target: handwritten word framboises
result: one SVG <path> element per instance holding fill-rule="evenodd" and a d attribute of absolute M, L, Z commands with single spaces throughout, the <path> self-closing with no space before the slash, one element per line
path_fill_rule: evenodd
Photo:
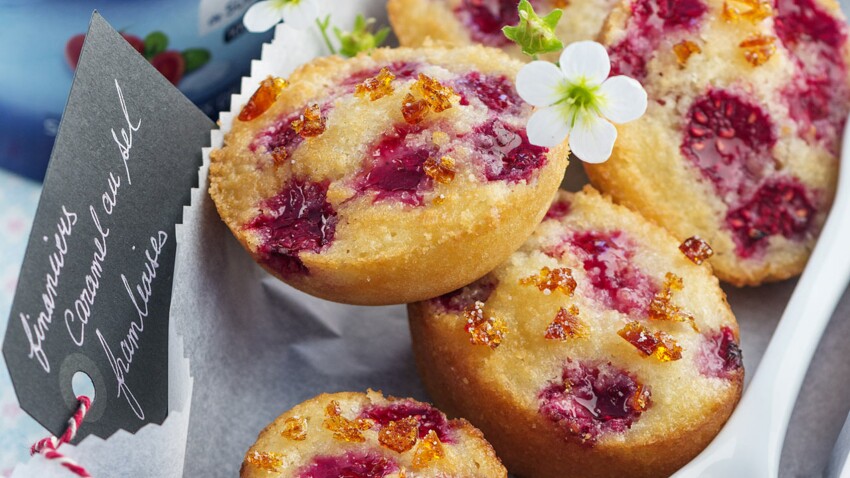
<path fill-rule="evenodd" d="M 91 262 L 83 271 L 83 286 L 75 295 L 73 305 L 62 312 L 68 336 L 77 347 L 82 347 L 86 338 L 86 328 L 93 319 L 92 313 L 105 272 L 109 266 L 110 237 L 111 229 L 121 224 L 112 224 L 110 219 L 121 201 L 122 188 L 132 187 L 132 153 L 134 134 L 142 128 L 142 118 L 132 120 L 120 84 L 115 79 L 115 88 L 125 123 L 120 128 L 111 130 L 111 136 L 117 147 L 122 168 L 122 172 L 107 171 L 106 186 L 98 202 L 86 206 L 96 234 L 91 239 Z M 95 333 L 109 362 L 116 380 L 117 396 L 125 399 L 136 416 L 142 421 L 145 416 L 142 407 L 126 383 L 126 377 L 131 371 L 134 356 L 142 346 L 145 323 L 162 252 L 170 237 L 165 231 L 155 231 L 149 239 L 149 244 L 144 253 L 145 263 L 134 288 L 127 276 L 136 275 L 120 273 L 125 292 L 136 313 L 129 323 L 128 329 L 116 346 L 112 346 L 96 326 Z M 69 251 L 68 240 L 80 220 L 75 208 L 63 205 L 53 238 L 54 247 L 48 254 L 50 269 L 45 278 L 42 300 L 43 307 L 34 321 L 29 313 L 20 313 L 21 323 L 29 343 L 29 358 L 37 360 L 46 374 L 52 373 L 51 364 L 43 347 L 51 329 L 59 295 L 61 278 L 67 257 L 76 251 Z"/>

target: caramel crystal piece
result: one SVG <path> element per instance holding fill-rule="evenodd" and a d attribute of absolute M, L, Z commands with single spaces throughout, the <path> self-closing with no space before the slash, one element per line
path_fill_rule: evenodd
<path fill-rule="evenodd" d="M 264 452 L 252 451 L 254 452 L 249 452 L 245 459 L 247 463 L 255 467 L 268 472 L 280 472 L 284 464 L 283 457 L 281 454 L 273 452 Z"/>
<path fill-rule="evenodd" d="M 338 401 L 332 400 L 326 408 L 327 417 L 323 423 L 324 427 L 333 432 L 333 437 L 338 440 L 348 442 L 354 442 L 356 443 L 365 441 L 362 431 L 368 430 L 372 428 L 373 424 L 372 420 L 359 418 L 354 420 L 349 420 L 341 416 Z"/>
<path fill-rule="evenodd" d="M 653 356 L 662 362 L 668 362 L 678 360 L 682 358 L 682 347 L 668 334 L 662 331 L 658 331 L 653 333 L 644 326 L 638 322 L 630 322 L 622 329 L 617 334 L 637 348 L 640 353 L 647 357 Z"/>
<path fill-rule="evenodd" d="M 679 247 L 680 251 L 690 260 L 697 265 L 700 265 L 713 256 L 714 252 L 710 245 L 696 235 L 685 240 Z"/>
<path fill-rule="evenodd" d="M 545 334 L 546 339 L 560 340 L 564 341 L 570 338 L 580 338 L 587 337 L 588 331 L 584 323 L 579 319 L 579 308 L 573 305 L 568 309 L 561 307 L 556 315 L 554 320 L 548 327 Z"/>
<path fill-rule="evenodd" d="M 506 325 L 500 320 L 494 317 L 486 317 L 484 311 L 484 302 L 477 301 L 464 311 L 463 316 L 466 320 L 465 330 L 470 336 L 470 342 L 474 345 L 486 345 L 495 350 L 503 341 L 506 331 Z"/>
<path fill-rule="evenodd" d="M 635 392 L 632 397 L 631 406 L 632 409 L 638 412 L 643 412 L 648 408 L 651 394 L 648 388 L 641 384 L 637 384 L 637 388 Z"/>
<path fill-rule="evenodd" d="M 438 81 L 426 75 L 420 73 L 418 79 L 411 88 L 411 92 L 407 94 L 403 102 L 402 108 L 402 112 L 406 122 L 410 124 L 418 124 L 426 117 L 429 112 L 439 113 L 452 107 L 452 100 L 458 97 L 454 90 L 449 86 L 444 86 Z"/>
<path fill-rule="evenodd" d="M 271 152 L 272 158 L 275 164 L 279 165 L 284 163 L 288 157 L 288 152 L 287 154 L 286 148 L 278 146 L 274 148 Z"/>
<path fill-rule="evenodd" d="M 298 134 L 304 138 L 309 138 L 316 137 L 324 133 L 326 129 L 326 118 L 322 116 L 320 107 L 316 104 L 306 106 L 299 118 L 292 122 L 292 127 Z"/>
<path fill-rule="evenodd" d="M 569 296 L 572 296 L 577 286 L 576 282 L 572 275 L 572 270 L 568 268 L 562 268 L 550 269 L 547 267 L 543 267 L 538 275 L 525 278 L 520 280 L 520 285 L 533 285 L 546 295 L 548 295 L 556 291 L 560 291 Z"/>
<path fill-rule="evenodd" d="M 421 440 L 416 448 L 413 460 L 413 468 L 425 468 L 437 460 L 441 459 L 445 456 L 445 452 L 437 434 L 434 430 L 430 430 L 423 440 Z"/>
<path fill-rule="evenodd" d="M 661 291 L 655 294 L 649 305 L 648 314 L 650 320 L 682 322 L 686 322 L 690 324 L 694 331 L 699 332 L 693 316 L 685 312 L 679 307 L 672 303 L 673 291 L 681 291 L 683 288 L 683 280 L 679 277 L 672 273 L 668 272 L 665 278 L 665 283 Z"/>
<path fill-rule="evenodd" d="M 362 98 L 368 95 L 371 101 L 375 101 L 386 96 L 391 95 L 394 91 L 392 83 L 397 77 L 386 68 L 382 68 L 378 75 L 374 77 L 366 79 L 363 83 L 359 84 L 355 87 L 355 96 Z"/>
<path fill-rule="evenodd" d="M 299 441 L 304 441 L 307 437 L 307 430 L 306 432 L 307 423 L 306 419 L 302 417 L 290 417 L 284 422 L 283 429 L 281 432 L 281 436 L 290 440 Z"/>
<path fill-rule="evenodd" d="M 687 63 L 688 59 L 694 54 L 697 54 L 702 52 L 701 48 L 694 42 L 688 40 L 684 40 L 672 46 L 675 54 L 676 54 L 677 60 L 680 67 L 684 67 Z"/>
<path fill-rule="evenodd" d="M 238 119 L 244 122 L 251 121 L 261 115 L 271 107 L 277 99 L 284 88 L 288 87 L 288 82 L 281 78 L 277 78 L 269 76 L 261 82 L 260 86 L 251 97 L 248 102 L 241 110 Z"/>
<path fill-rule="evenodd" d="M 407 417 L 398 421 L 391 421 L 379 431 L 379 443 L 383 446 L 399 453 L 403 453 L 413 448 L 417 442 L 418 436 L 419 423 L 417 419 L 413 417 Z"/>
<path fill-rule="evenodd" d="M 424 100 L 417 100 L 412 94 L 408 93 L 403 101 L 402 110 L 403 117 L 408 124 L 417 124 L 423 121 L 429 110 L 428 103 Z"/>
<path fill-rule="evenodd" d="M 444 156 L 438 160 L 434 158 L 428 158 L 423 165 L 423 169 L 426 174 L 437 182 L 443 184 L 448 184 L 454 180 L 456 171 L 455 168 L 456 164 L 453 158 L 448 156 Z"/>
<path fill-rule="evenodd" d="M 776 52 L 775 37 L 757 34 L 753 34 L 738 45 L 743 49 L 743 53 L 746 60 L 754 66 L 759 66 L 767 62 Z"/>
<path fill-rule="evenodd" d="M 736 22 L 740 20 L 746 20 L 754 24 L 772 16 L 774 12 L 773 6 L 771 0 L 728 0 L 723 4 L 722 16 L 725 21 L 730 22 Z"/>
<path fill-rule="evenodd" d="M 416 93 L 424 99 L 433 112 L 438 113 L 446 110 L 452 108 L 452 99 L 458 97 L 452 87 L 443 85 L 438 81 L 420 72 L 417 82 L 411 87 L 411 91 Z"/>

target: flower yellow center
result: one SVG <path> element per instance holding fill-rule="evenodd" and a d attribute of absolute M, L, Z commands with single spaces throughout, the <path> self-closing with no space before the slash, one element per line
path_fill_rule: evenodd
<path fill-rule="evenodd" d="M 556 104 L 561 107 L 565 118 L 569 123 L 571 127 L 575 127 L 576 123 L 580 118 L 591 114 L 596 115 L 600 114 L 600 110 L 602 98 L 599 94 L 600 86 L 588 84 L 587 78 L 582 78 L 576 82 L 565 82 L 561 87 L 561 100 Z"/>
<path fill-rule="evenodd" d="M 302 1 L 300 0 L 273 0 L 273 4 L 275 8 L 281 9 L 288 6 L 296 6 Z"/>

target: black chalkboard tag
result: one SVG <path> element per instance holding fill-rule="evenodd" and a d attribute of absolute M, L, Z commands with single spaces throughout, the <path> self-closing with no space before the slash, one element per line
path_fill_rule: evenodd
<path fill-rule="evenodd" d="M 149 423 L 162 424 L 168 413 L 168 327 L 175 253 L 175 226 L 189 200 L 213 123 L 157 71 L 98 14 L 94 12 L 52 154 L 15 296 L 2 349 L 21 407 L 56 436 L 62 433 L 78 405 L 70 381 L 79 370 L 90 376 L 96 390 L 92 407 L 77 435 L 77 442 L 91 433 L 106 439 L 121 428 L 132 433 Z"/>

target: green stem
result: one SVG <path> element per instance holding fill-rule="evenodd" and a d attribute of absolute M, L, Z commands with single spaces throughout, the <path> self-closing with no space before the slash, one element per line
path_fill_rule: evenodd
<path fill-rule="evenodd" d="M 327 32 L 327 29 L 329 25 L 330 15 L 323 22 L 316 17 L 316 23 L 321 33 L 326 45 L 331 53 L 336 56 L 337 52 L 333 45 Z"/>

